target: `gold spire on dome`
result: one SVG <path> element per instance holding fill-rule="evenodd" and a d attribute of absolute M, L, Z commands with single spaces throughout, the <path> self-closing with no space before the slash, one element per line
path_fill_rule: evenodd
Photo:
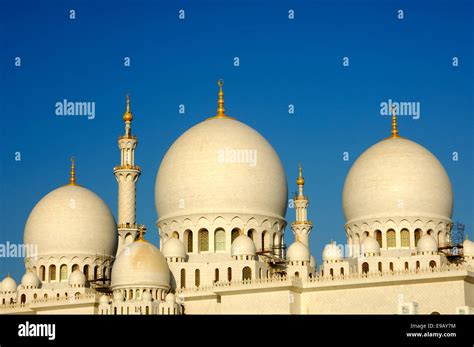
<path fill-rule="evenodd" d="M 466 235 L 465 240 L 469 240 L 468 234 L 466 231 Z"/>
<path fill-rule="evenodd" d="M 299 186 L 303 186 L 305 182 L 303 177 L 302 174 L 302 166 L 300 162 L 299 165 L 299 176 L 297 180 L 297 185 Z"/>
<path fill-rule="evenodd" d="M 123 116 L 123 120 L 126 122 L 131 122 L 133 120 L 133 116 L 130 110 L 130 98 L 128 94 L 126 97 L 126 110 Z"/>
<path fill-rule="evenodd" d="M 71 157 L 71 163 L 70 180 L 69 185 L 76 185 L 75 168 L 75 158 L 73 157 Z"/>
<path fill-rule="evenodd" d="M 396 109 L 397 109 L 395 105 L 392 105 L 392 125 L 391 138 L 399 138 L 398 131 L 397 121 L 396 114 Z"/>
<path fill-rule="evenodd" d="M 219 87 L 218 100 L 218 106 L 217 113 L 214 117 L 208 118 L 211 119 L 217 119 L 221 118 L 230 119 L 235 119 L 225 114 L 224 101 L 224 94 L 223 89 L 224 81 L 223 79 L 219 79 L 217 83 Z"/>
<path fill-rule="evenodd" d="M 146 231 L 146 227 L 144 225 L 140 225 L 139 228 L 139 233 L 137 241 L 147 242 L 148 241 L 144 240 L 143 235 L 144 237 L 144 232 Z"/>

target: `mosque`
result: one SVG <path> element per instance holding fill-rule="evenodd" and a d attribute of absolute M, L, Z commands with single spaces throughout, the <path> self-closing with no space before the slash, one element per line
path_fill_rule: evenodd
<path fill-rule="evenodd" d="M 73 159 L 69 183 L 45 195 L 31 211 L 24 230 L 24 244 L 37 246 L 37 253 L 25 258 L 25 273 L 19 285 L 9 275 L 0 283 L 0 314 L 91 314 L 114 315 L 137 314 L 161 315 L 208 314 L 474 314 L 474 243 L 467 238 L 455 243 L 452 232 L 453 195 L 449 177 L 437 158 L 424 147 L 398 134 L 396 113 L 393 109 L 391 135 L 369 148 L 355 161 L 346 178 L 343 190 L 344 229 L 347 241 L 344 247 L 330 241 L 323 250 L 322 264 L 317 264 L 308 247 L 312 224 L 307 213 L 309 200 L 304 191 L 305 179 L 300 165 L 296 181 L 298 192 L 292 199 L 297 214 L 290 226 L 295 241 L 287 248 L 284 243 L 288 190 L 286 174 L 278 155 L 269 143 L 255 130 L 225 114 L 223 84 L 219 81 L 217 114 L 197 124 L 183 134 L 171 145 L 161 163 L 156 177 L 155 198 L 160 250 L 145 239 L 146 227 L 136 222 L 136 186 L 142 170 L 134 162 L 138 139 L 132 132 L 133 117 L 128 96 L 124 116 L 125 134 L 118 138 L 121 162 L 113 171 L 118 184 L 118 210 L 117 221 L 103 200 L 93 192 L 77 183 Z"/>

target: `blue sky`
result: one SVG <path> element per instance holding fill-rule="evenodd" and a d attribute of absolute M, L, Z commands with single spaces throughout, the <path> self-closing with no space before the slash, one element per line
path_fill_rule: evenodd
<path fill-rule="evenodd" d="M 357 157 L 368 147 L 390 134 L 390 117 L 380 116 L 380 103 L 388 100 L 420 102 L 421 118 L 399 117 L 400 134 L 425 146 L 439 158 L 452 180 L 455 197 L 454 220 L 464 223 L 469 232 L 474 227 L 473 182 L 473 46 L 473 2 L 469 1 L 142 1 L 135 2 L 49 1 L 35 3 L 0 0 L 2 8 L 0 15 L 0 107 L 3 135 L 0 172 L 1 218 L 0 242 L 21 243 L 28 214 L 43 195 L 68 182 L 69 156 L 76 156 L 78 182 L 101 195 L 116 216 L 117 206 L 117 185 L 111 169 L 121 160 L 115 139 L 123 132 L 124 95 L 131 94 L 134 117 L 133 130 L 139 137 L 136 161 L 143 171 L 137 187 L 138 220 L 148 226 L 148 238 L 157 245 L 156 214 L 154 203 L 154 181 L 161 159 L 174 140 L 187 129 L 215 113 L 218 78 L 225 78 L 226 112 L 258 130 L 279 153 L 287 173 L 290 193 L 294 191 L 298 160 L 303 163 L 306 182 L 305 190 L 311 199 L 309 215 L 315 225 L 311 237 L 311 251 L 319 259 L 322 248 L 331 238 L 344 243 L 344 221 L 341 205 L 342 188 L 346 174 Z M 82 117 L 59 117 L 55 115 L 55 103 L 63 100 L 96 102 L 96 114 L 93 120 Z M 0 277 L 10 272 L 18 281 L 24 271 L 22 259 L 0 259 Z M 293 241 L 291 230 L 286 229 L 286 243 Z M 187 107 L 184 115 L 177 113 L 180 103 Z M 124 67 L 124 57 L 131 57 L 131 67 Z M 295 104 L 295 114 L 288 114 L 288 104 Z M 295 20 L 288 20 L 289 9 L 295 10 Z M 452 57 L 459 57 L 459 67 L 452 66 Z M 178 19 L 179 9 L 185 10 L 185 20 Z M 397 19 L 398 9 L 404 10 L 404 20 Z M 459 152 L 459 161 L 452 161 L 452 152 Z M 74 21 L 69 18 L 71 8 L 77 12 Z M 289 209 L 287 219 L 294 220 L 294 210 Z M 15 57 L 21 57 L 21 67 L 15 67 Z M 343 67 L 343 57 L 349 57 L 349 67 Z M 15 161 L 15 152 L 21 152 L 21 161 Z M 345 151 L 351 156 L 349 161 L 342 160 Z M 234 66 L 234 57 L 240 58 L 240 66 Z"/>

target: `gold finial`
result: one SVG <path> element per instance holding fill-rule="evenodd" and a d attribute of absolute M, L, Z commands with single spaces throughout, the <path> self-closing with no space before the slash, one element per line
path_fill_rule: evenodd
<path fill-rule="evenodd" d="M 465 240 L 469 240 L 467 231 L 466 233 L 466 237 Z"/>
<path fill-rule="evenodd" d="M 219 88 L 218 99 L 218 106 L 217 113 L 215 116 L 210 118 L 211 119 L 218 118 L 222 118 L 233 119 L 235 118 L 230 117 L 225 114 L 224 101 L 224 94 L 223 89 L 224 81 L 223 79 L 219 79 L 217 85 L 218 83 Z"/>
<path fill-rule="evenodd" d="M 396 112 L 397 109 L 395 105 L 392 105 L 392 125 L 391 138 L 399 138 L 398 131 L 397 123 Z"/>
<path fill-rule="evenodd" d="M 126 97 L 126 111 L 123 116 L 123 120 L 126 122 L 131 122 L 133 120 L 133 116 L 130 110 L 130 98 L 128 94 Z"/>
<path fill-rule="evenodd" d="M 144 225 L 140 225 L 139 228 L 139 235 L 137 241 L 147 242 L 146 241 L 146 239 L 145 241 L 143 237 L 144 235 L 145 230 L 146 232 L 146 227 Z"/>
<path fill-rule="evenodd" d="M 305 182 L 303 177 L 302 174 L 302 166 L 300 162 L 299 165 L 299 176 L 297 180 L 297 185 L 299 186 L 303 186 Z"/>
<path fill-rule="evenodd" d="M 71 163 L 70 180 L 70 185 L 76 185 L 75 170 L 75 158 L 73 157 L 71 157 Z"/>

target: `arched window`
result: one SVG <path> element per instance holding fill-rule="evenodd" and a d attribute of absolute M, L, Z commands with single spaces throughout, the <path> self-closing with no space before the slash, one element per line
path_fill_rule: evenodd
<path fill-rule="evenodd" d="M 379 230 L 375 230 L 374 234 L 375 238 L 379 244 L 380 247 L 382 247 L 382 232 Z"/>
<path fill-rule="evenodd" d="M 430 228 L 427 232 L 428 235 L 432 236 L 433 232 L 432 228 L 431 230 Z"/>
<path fill-rule="evenodd" d="M 193 252 L 193 232 L 190 230 L 186 230 L 184 234 L 185 244 L 187 247 L 187 252 L 189 253 Z"/>
<path fill-rule="evenodd" d="M 26 302 L 26 296 L 27 295 L 23 294 L 21 296 L 20 302 L 21 304 L 25 304 Z"/>
<path fill-rule="evenodd" d="M 133 299 L 133 291 L 131 288 L 129 291 L 129 299 Z"/>
<path fill-rule="evenodd" d="M 344 269 L 342 266 L 340 269 L 340 274 L 343 275 L 344 275 Z"/>
<path fill-rule="evenodd" d="M 261 279 L 263 275 L 263 271 L 261 267 L 259 270 L 259 278 Z"/>
<path fill-rule="evenodd" d="M 172 237 L 178 239 L 179 239 L 179 233 L 176 231 L 175 230 L 172 234 Z"/>
<path fill-rule="evenodd" d="M 247 266 L 243 268 L 242 272 L 242 276 L 243 280 L 251 280 L 251 271 L 250 267 Z"/>
<path fill-rule="evenodd" d="M 240 235 L 241 231 L 239 228 L 234 228 L 231 233 L 231 242 L 232 244 L 234 240 Z"/>
<path fill-rule="evenodd" d="M 45 281 L 45 266 L 41 265 L 43 266 L 40 266 L 40 272 L 39 276 L 41 281 Z"/>
<path fill-rule="evenodd" d="M 83 272 L 87 280 L 89 280 L 89 265 L 85 265 L 83 268 Z"/>
<path fill-rule="evenodd" d="M 186 280 L 185 269 L 181 269 L 180 276 L 180 286 L 181 288 L 185 288 L 186 284 Z"/>
<path fill-rule="evenodd" d="M 55 281 L 56 279 L 56 266 L 54 265 L 50 265 L 49 268 L 49 280 L 51 281 Z"/>
<path fill-rule="evenodd" d="M 222 229 L 217 229 L 215 232 L 215 239 L 214 237 L 215 243 L 215 251 L 225 251 L 225 231 Z"/>
<path fill-rule="evenodd" d="M 268 250 L 269 246 L 269 236 L 268 231 L 263 231 L 262 236 L 261 234 L 261 239 L 262 251 L 264 250 Z"/>
<path fill-rule="evenodd" d="M 394 271 L 394 266 L 392 261 L 391 263 L 390 261 L 389 266 L 390 271 L 394 272 L 392 271 Z"/>
<path fill-rule="evenodd" d="M 416 248 L 419 238 L 420 240 L 421 234 L 421 229 L 416 229 L 414 233 L 415 245 Z"/>
<path fill-rule="evenodd" d="M 333 277 L 334 276 L 334 272 L 332 267 L 330 270 L 330 276 Z"/>
<path fill-rule="evenodd" d="M 297 279 L 299 279 L 299 272 L 295 272 L 294 277 Z"/>
<path fill-rule="evenodd" d="M 199 246 L 199 250 L 200 252 L 204 252 L 209 251 L 209 238 L 208 231 L 205 229 L 201 229 L 199 232 L 198 236 Z"/>
<path fill-rule="evenodd" d="M 195 286 L 198 287 L 200 286 L 200 271 L 201 270 L 197 269 L 195 271 Z"/>
<path fill-rule="evenodd" d="M 149 315 L 149 306 L 146 306 L 145 314 L 148 315 Z"/>
<path fill-rule="evenodd" d="M 98 278 L 98 266 L 95 266 L 94 269 L 94 280 L 97 280 Z"/>
<path fill-rule="evenodd" d="M 228 267 L 227 272 L 227 277 L 229 282 L 233 281 L 232 280 L 232 271 L 231 267 Z"/>
<path fill-rule="evenodd" d="M 407 262 L 406 261 L 404 265 L 405 269 L 405 270 L 409 270 L 409 263 Z"/>
<path fill-rule="evenodd" d="M 410 235 L 408 230 L 406 229 L 402 229 L 400 233 L 401 239 L 401 247 L 410 247 Z"/>
<path fill-rule="evenodd" d="M 219 280 L 219 269 L 216 268 L 215 271 L 215 282 L 218 282 Z"/>
<path fill-rule="evenodd" d="M 369 271 L 369 264 L 366 262 L 365 261 L 362 265 L 362 272 L 363 274 L 367 274 Z"/>
<path fill-rule="evenodd" d="M 252 239 L 254 241 L 255 241 L 254 238 L 256 234 L 255 230 L 254 229 L 250 229 L 248 232 L 248 237 Z"/>
<path fill-rule="evenodd" d="M 436 261 L 432 260 L 429 264 L 430 268 L 435 268 L 436 266 Z"/>
<path fill-rule="evenodd" d="M 71 272 L 72 272 L 79 269 L 79 265 L 78 264 L 74 264 L 72 267 Z"/>
<path fill-rule="evenodd" d="M 378 271 L 381 272 L 382 272 L 382 262 L 378 262 Z"/>
<path fill-rule="evenodd" d="M 396 247 L 396 234 L 394 230 L 392 229 L 391 229 L 387 231 L 387 247 Z"/>
<path fill-rule="evenodd" d="M 416 261 L 416 269 L 419 270 L 420 268 L 420 262 L 418 261 Z"/>
<path fill-rule="evenodd" d="M 273 238 L 273 246 L 278 246 L 279 244 L 279 235 L 276 233 L 274 233 Z"/>
<path fill-rule="evenodd" d="M 67 265 L 64 264 L 60 266 L 60 281 L 64 281 L 67 280 Z"/>

